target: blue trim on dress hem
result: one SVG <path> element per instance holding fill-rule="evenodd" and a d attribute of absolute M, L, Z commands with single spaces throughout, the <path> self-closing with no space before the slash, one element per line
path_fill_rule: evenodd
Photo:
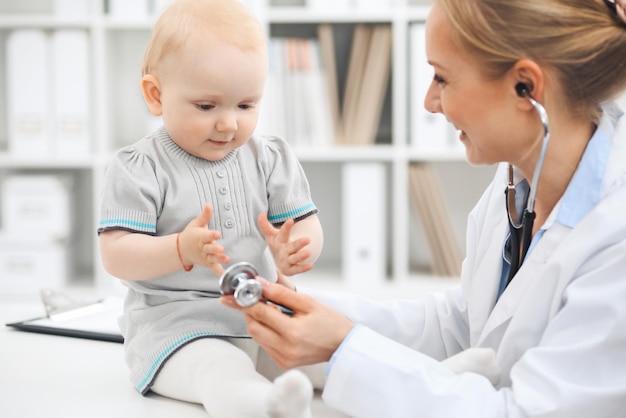
<path fill-rule="evenodd" d="M 243 338 L 249 338 L 245 337 L 230 335 L 226 335 L 219 333 L 212 332 L 206 331 L 208 332 L 196 332 L 180 339 L 171 345 L 161 353 L 153 363 L 145 377 L 137 386 L 136 388 L 140 393 L 144 393 L 149 384 L 151 383 L 164 360 L 165 360 L 181 346 L 194 340 L 205 337 Z"/>

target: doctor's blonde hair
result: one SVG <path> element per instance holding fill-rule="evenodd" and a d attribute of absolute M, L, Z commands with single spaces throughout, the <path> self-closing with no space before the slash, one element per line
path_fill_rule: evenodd
<path fill-rule="evenodd" d="M 167 53 L 179 50 L 191 36 L 198 36 L 202 37 L 209 33 L 221 40 L 237 47 L 243 51 L 266 51 L 266 39 L 262 26 L 258 20 L 241 0 L 175 0 L 163 13 L 156 22 L 149 42 L 146 48 L 142 70 L 142 75 L 152 74 Z"/>
<path fill-rule="evenodd" d="M 454 36 L 459 44 L 470 51 L 483 65 L 487 75 L 495 80 L 500 77 L 520 59 L 529 59 L 552 70 L 563 90 L 564 96 L 572 108 L 597 118 L 600 104 L 614 98 L 626 88 L 626 24 L 620 20 L 616 13 L 604 0 L 436 0 L 446 12 L 455 30 Z"/>

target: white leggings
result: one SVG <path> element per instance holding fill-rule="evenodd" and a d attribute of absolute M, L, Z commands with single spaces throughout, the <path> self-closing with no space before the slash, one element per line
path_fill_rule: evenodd
<path fill-rule="evenodd" d="M 228 416 L 258 418 L 266 417 L 267 400 L 273 383 L 269 381 L 284 372 L 250 339 L 233 339 L 225 340 L 214 338 L 202 338 L 194 341 L 184 346 L 167 361 L 159 373 L 151 390 L 160 395 L 184 401 L 202 404 L 211 417 L 219 418 Z M 321 386 L 320 379 L 322 366 L 317 366 L 311 370 L 317 376 L 311 376 L 317 387 Z"/>

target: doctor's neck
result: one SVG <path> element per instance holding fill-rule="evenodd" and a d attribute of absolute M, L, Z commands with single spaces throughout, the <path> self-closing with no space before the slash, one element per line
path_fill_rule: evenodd
<path fill-rule="evenodd" d="M 551 136 L 537 190 L 535 209 L 537 216 L 534 229 L 540 228 L 543 223 L 563 195 L 575 172 L 590 139 L 593 135 L 597 127 L 594 122 L 566 115 L 556 109 L 552 111 L 548 110 L 550 117 L 550 126 Z M 530 184 L 539 154 L 539 148 L 534 153 L 533 164 L 523 165 L 518 168 Z"/>

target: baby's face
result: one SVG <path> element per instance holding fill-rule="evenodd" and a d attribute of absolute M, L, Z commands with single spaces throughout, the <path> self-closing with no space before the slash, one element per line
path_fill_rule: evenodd
<path fill-rule="evenodd" d="M 168 54 L 159 70 L 158 78 L 160 83 L 162 115 L 167 132 L 179 146 L 191 154 L 204 159 L 214 161 L 221 159 L 234 149 L 244 144 L 251 136 L 257 124 L 261 100 L 267 75 L 267 58 L 266 51 L 243 51 L 232 45 L 216 39 L 191 40 L 181 51 Z"/>

